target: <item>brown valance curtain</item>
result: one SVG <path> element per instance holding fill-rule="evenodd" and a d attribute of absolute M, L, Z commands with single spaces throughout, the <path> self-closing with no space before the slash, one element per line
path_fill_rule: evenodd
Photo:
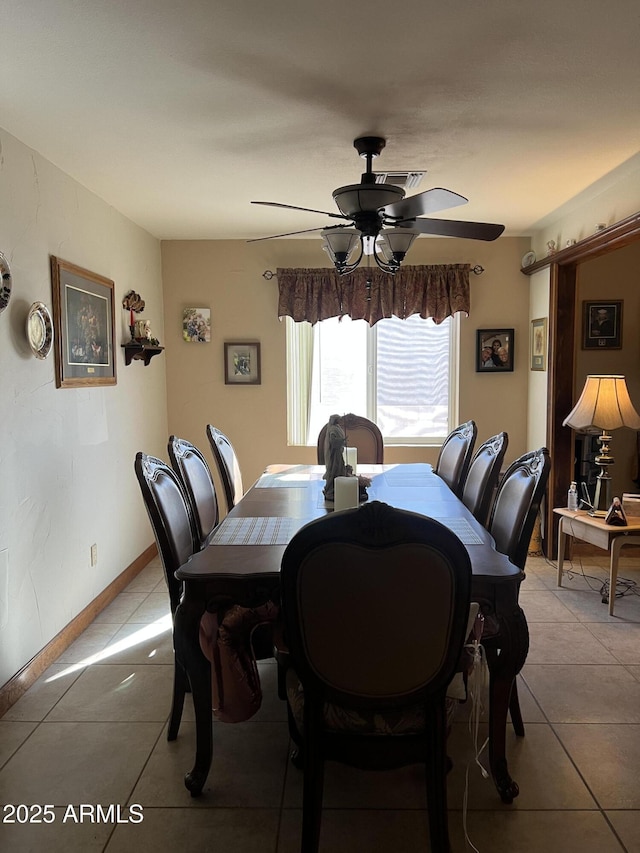
<path fill-rule="evenodd" d="M 451 265 L 426 265 L 402 267 L 393 277 L 378 268 L 358 268 L 351 274 L 341 276 L 332 268 L 278 268 L 277 273 L 279 290 L 278 317 L 291 316 L 295 322 L 306 321 L 312 324 L 331 317 L 347 315 L 353 319 L 364 319 L 372 326 L 381 319 L 394 315 L 402 320 L 416 313 L 425 318 L 431 317 L 437 325 L 447 317 L 459 311 L 469 314 L 469 264 Z"/>

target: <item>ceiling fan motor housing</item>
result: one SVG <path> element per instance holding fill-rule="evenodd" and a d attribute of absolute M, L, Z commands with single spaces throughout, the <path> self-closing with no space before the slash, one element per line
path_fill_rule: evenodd
<path fill-rule="evenodd" d="M 362 213 L 375 213 L 378 217 L 378 211 L 387 205 L 402 200 L 406 194 L 402 188 L 390 184 L 361 183 L 337 188 L 333 193 L 333 198 L 340 212 L 346 216 L 353 219 Z"/>

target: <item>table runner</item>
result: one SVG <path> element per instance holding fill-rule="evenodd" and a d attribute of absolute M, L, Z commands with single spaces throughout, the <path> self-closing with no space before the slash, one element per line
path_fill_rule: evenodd
<path fill-rule="evenodd" d="M 277 545 L 288 544 L 292 536 L 310 519 L 297 519 L 285 517 L 241 517 L 225 519 L 213 536 L 210 545 Z"/>
<path fill-rule="evenodd" d="M 456 534 L 464 545 L 482 544 L 482 540 L 465 519 L 442 517 L 434 516 L 437 520 Z"/>

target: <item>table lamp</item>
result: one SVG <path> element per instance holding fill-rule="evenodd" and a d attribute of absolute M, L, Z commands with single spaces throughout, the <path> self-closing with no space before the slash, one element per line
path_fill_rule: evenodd
<path fill-rule="evenodd" d="M 615 462 L 609 451 L 611 439 L 610 431 L 625 426 L 635 430 L 640 430 L 640 418 L 630 399 L 624 375 L 588 375 L 580 397 L 574 408 L 562 423 L 577 431 L 593 431 L 594 428 L 603 431 L 598 439 L 600 450 L 594 461 L 601 468 L 596 481 L 596 489 L 593 508 L 589 514 L 604 518 L 611 503 L 611 478 L 607 469 Z M 604 492 L 604 508 L 599 507 Z"/>

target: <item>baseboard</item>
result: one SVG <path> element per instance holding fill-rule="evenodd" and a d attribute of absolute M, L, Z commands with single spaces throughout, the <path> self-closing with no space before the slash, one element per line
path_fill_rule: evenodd
<path fill-rule="evenodd" d="M 113 601 L 157 554 L 157 548 L 154 543 L 142 553 L 39 652 L 15 675 L 0 688 L 0 719 L 40 676 L 84 631 L 92 623 L 96 616 Z"/>

